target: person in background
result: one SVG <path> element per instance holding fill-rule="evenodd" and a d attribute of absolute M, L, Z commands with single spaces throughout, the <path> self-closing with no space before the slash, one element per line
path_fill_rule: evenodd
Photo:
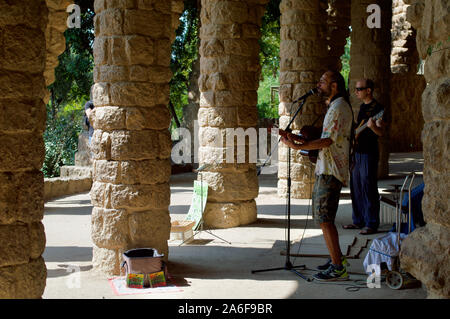
<path fill-rule="evenodd" d="M 84 119 L 86 126 L 87 124 L 89 135 L 89 146 L 91 143 L 91 141 L 94 130 L 93 126 L 91 124 L 90 119 L 94 108 L 93 97 L 93 87 L 95 86 L 92 86 L 90 92 L 90 100 L 87 102 L 86 103 L 84 107 Z"/>
<path fill-rule="evenodd" d="M 374 82 L 369 79 L 362 79 L 356 82 L 355 91 L 356 97 L 363 102 L 361 105 L 357 120 L 357 126 L 367 122 L 367 128 L 362 131 L 356 138 L 356 144 L 354 150 L 354 166 L 351 172 L 350 185 L 352 204 L 352 217 L 353 223 L 348 225 L 342 226 L 346 229 L 361 229 L 360 234 L 367 235 L 376 233 L 379 226 L 380 220 L 379 214 L 380 208 L 379 195 L 377 181 L 379 156 L 378 137 L 384 134 L 385 123 L 381 118 L 374 121 L 373 117 L 385 109 L 373 96 L 374 86 Z"/>

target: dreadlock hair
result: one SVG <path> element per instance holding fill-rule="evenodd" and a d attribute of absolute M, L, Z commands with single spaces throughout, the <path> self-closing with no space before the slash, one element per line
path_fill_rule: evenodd
<path fill-rule="evenodd" d="M 350 108 L 352 115 L 352 123 L 350 133 L 349 161 L 349 169 L 351 172 L 354 167 L 355 163 L 355 152 L 354 148 L 355 144 L 355 136 L 354 131 L 355 133 L 356 126 L 354 122 L 354 116 L 352 107 L 350 101 L 349 93 L 345 86 L 345 81 L 342 75 L 338 72 L 334 70 L 328 70 L 327 73 L 329 73 L 331 82 L 337 82 L 337 88 L 338 94 L 340 94 L 348 104 Z"/>

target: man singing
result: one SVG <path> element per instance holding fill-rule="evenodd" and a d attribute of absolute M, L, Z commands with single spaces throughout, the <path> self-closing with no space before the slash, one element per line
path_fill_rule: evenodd
<path fill-rule="evenodd" d="M 298 136 L 288 132 L 287 138 L 281 138 L 282 142 L 294 149 L 313 150 L 320 149 L 315 170 L 316 179 L 312 196 L 312 207 L 314 216 L 319 221 L 330 256 L 331 260 L 324 265 L 317 267 L 324 270 L 314 275 L 315 280 L 323 281 L 348 280 L 347 267 L 348 263 L 341 251 L 337 229 L 334 223 L 338 207 L 340 194 L 342 187 L 347 185 L 349 178 L 349 166 L 350 140 L 353 118 L 352 112 L 345 86 L 345 80 L 339 72 L 333 71 L 327 71 L 322 76 L 317 85 L 318 95 L 327 98 L 328 110 L 325 116 L 321 138 L 309 141 L 299 140 Z"/>

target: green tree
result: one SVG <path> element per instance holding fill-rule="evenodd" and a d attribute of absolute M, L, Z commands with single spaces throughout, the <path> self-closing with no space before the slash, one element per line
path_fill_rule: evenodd
<path fill-rule="evenodd" d="M 184 0 L 185 9 L 180 18 L 180 24 L 176 32 L 176 37 L 172 45 L 171 64 L 171 70 L 173 74 L 170 84 L 170 100 L 175 109 L 177 117 L 181 120 L 182 116 L 182 108 L 188 104 L 188 88 L 193 65 L 198 56 L 200 18 L 199 20 L 200 5 L 197 0 Z"/>
<path fill-rule="evenodd" d="M 94 13 L 92 0 L 78 0 L 74 2 L 81 7 L 81 28 L 67 29 L 64 34 L 66 42 L 66 49 L 58 58 L 59 64 L 55 71 L 55 82 L 48 87 L 52 97 L 47 105 L 47 116 L 46 129 L 44 133 L 44 141 L 46 152 L 42 170 L 45 177 L 52 177 L 59 176 L 59 168 L 64 165 L 74 165 L 74 155 L 77 149 L 78 136 L 82 129 L 82 120 L 85 102 L 89 99 L 90 89 L 93 83 L 93 51 L 94 31 L 93 21 Z"/>
<path fill-rule="evenodd" d="M 279 84 L 280 50 L 280 12 L 279 7 L 281 0 L 272 0 L 267 4 L 265 13 L 262 19 L 261 36 L 259 41 L 260 47 L 261 79 L 258 91 L 258 102 L 257 106 L 259 118 L 265 118 L 274 119 L 279 117 L 278 112 L 278 98 L 272 98 L 272 88 L 278 88 Z"/>

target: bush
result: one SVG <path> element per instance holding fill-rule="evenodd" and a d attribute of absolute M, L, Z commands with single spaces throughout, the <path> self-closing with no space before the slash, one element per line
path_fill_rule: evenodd
<path fill-rule="evenodd" d="M 42 170 L 45 178 L 56 177 L 60 176 L 60 167 L 66 165 L 74 165 L 74 160 L 78 145 L 78 137 L 83 128 L 83 123 L 84 105 L 87 100 L 85 96 L 84 98 L 74 102 L 69 103 L 63 107 L 54 117 L 52 117 L 51 102 L 47 106 L 47 118 L 46 129 L 44 133 L 45 156 Z"/>

